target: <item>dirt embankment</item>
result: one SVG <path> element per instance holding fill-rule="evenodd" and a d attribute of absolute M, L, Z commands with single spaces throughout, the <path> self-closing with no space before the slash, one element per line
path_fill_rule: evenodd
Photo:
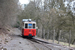
<path fill-rule="evenodd" d="M 19 29 L 15 28 L 8 27 L 4 33 L 2 29 L 2 33 L 0 35 L 0 50 L 36 50 L 36 48 L 28 41 L 27 40 L 27 39 L 21 37 L 21 31 Z"/>
<path fill-rule="evenodd" d="M 0 28 L 0 49 L 4 48 L 1 46 L 4 45 L 7 43 L 9 43 L 7 42 L 11 40 L 11 37 L 9 35 L 11 34 L 11 30 L 14 28 L 10 27 L 7 26 L 6 28 Z"/>

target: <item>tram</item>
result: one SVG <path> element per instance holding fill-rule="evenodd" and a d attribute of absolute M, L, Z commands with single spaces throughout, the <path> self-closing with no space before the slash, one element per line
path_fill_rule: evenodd
<path fill-rule="evenodd" d="M 22 22 L 22 36 L 25 37 L 32 37 L 36 36 L 36 31 L 37 27 L 36 26 L 36 22 L 31 20 L 32 19 L 23 19 Z"/>

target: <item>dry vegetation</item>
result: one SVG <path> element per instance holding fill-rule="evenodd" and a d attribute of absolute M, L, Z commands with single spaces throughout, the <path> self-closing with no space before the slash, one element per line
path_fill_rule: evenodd
<path fill-rule="evenodd" d="M 10 26 L 14 26 L 16 24 L 18 11 L 18 0 L 0 0 L 0 48 L 1 46 L 2 45 L 8 43 L 8 41 L 12 38 L 10 38 L 9 34 L 12 34 L 10 32 L 12 27 Z"/>
<path fill-rule="evenodd" d="M 7 24 L 8 25 L 14 25 L 16 23 L 16 19 L 17 15 L 16 17 L 18 10 L 18 4 L 17 6 L 18 0 L 0 0 L 0 28 L 5 28 Z"/>

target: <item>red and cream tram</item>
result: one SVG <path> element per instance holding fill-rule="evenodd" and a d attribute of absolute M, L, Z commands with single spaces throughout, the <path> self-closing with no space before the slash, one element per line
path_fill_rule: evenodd
<path fill-rule="evenodd" d="M 36 22 L 32 21 L 30 20 L 32 19 L 23 19 L 22 22 L 22 36 L 25 37 L 31 37 L 36 36 Z"/>

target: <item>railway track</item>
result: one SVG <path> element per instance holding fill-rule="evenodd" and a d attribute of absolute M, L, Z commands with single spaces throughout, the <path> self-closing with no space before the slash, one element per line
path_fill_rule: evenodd
<path fill-rule="evenodd" d="M 35 37 L 31 39 L 29 38 L 24 38 L 27 39 L 35 48 L 36 46 L 37 50 L 75 50 L 75 47 L 74 49 L 64 46 L 58 44 L 50 43 L 46 41 L 39 38 L 35 38 Z M 21 37 L 23 36 L 17 35 L 18 36 L 13 35 L 13 36 L 17 37 Z M 42 46 L 43 46 L 43 47 L 42 48 Z"/>
<path fill-rule="evenodd" d="M 41 45 L 45 47 L 46 48 L 48 49 L 46 50 L 74 50 L 74 49 L 67 47 L 57 44 L 50 43 L 41 39 L 37 38 L 31 38 L 33 39 L 28 39 L 30 43 L 32 43 L 36 48 L 37 46 L 38 50 L 40 50 L 38 46 L 34 44 L 36 43 Z M 40 49 L 43 50 L 45 49 Z"/>

